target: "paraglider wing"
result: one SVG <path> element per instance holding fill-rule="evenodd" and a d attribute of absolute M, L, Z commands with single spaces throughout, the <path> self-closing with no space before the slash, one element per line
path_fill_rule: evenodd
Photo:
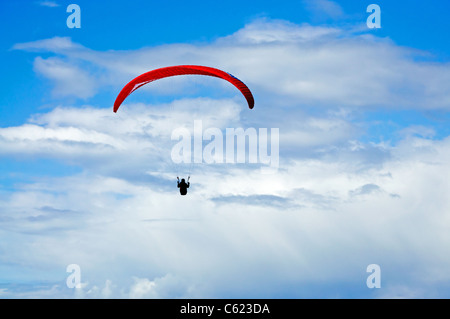
<path fill-rule="evenodd" d="M 215 68 L 193 65 L 182 65 L 178 66 L 173 66 L 156 69 L 145 73 L 131 80 L 120 92 L 115 101 L 113 111 L 116 112 L 124 100 L 133 92 L 142 86 L 156 80 L 168 77 L 180 75 L 201 75 L 212 76 L 226 80 L 235 86 L 243 94 L 246 99 L 250 109 L 254 108 L 254 99 L 252 94 L 248 87 L 239 79 L 228 73 Z"/>

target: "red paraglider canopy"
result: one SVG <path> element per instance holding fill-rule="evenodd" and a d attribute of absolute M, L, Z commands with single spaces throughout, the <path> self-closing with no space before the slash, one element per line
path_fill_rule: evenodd
<path fill-rule="evenodd" d="M 193 65 L 182 65 L 178 66 L 173 66 L 156 69 L 145 73 L 135 78 L 127 84 L 124 87 L 116 98 L 113 111 L 116 112 L 124 100 L 133 92 L 140 87 L 146 84 L 156 80 L 168 77 L 180 75 L 204 75 L 217 77 L 226 80 L 235 86 L 243 94 L 246 99 L 250 109 L 254 108 L 254 99 L 252 94 L 248 87 L 239 79 L 228 73 L 215 68 Z"/>

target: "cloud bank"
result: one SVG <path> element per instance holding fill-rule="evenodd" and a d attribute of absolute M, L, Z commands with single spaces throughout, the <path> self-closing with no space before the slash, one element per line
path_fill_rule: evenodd
<path fill-rule="evenodd" d="M 3 284 L 0 297 L 135 298 L 388 297 L 448 297 L 450 257 L 445 252 L 450 243 L 448 185 L 449 138 L 434 139 L 428 127 L 407 126 L 397 142 L 364 139 L 366 122 L 358 115 L 373 110 L 403 111 L 448 110 L 450 97 L 445 85 L 450 78 L 449 64 L 426 61 L 424 52 L 397 46 L 393 41 L 349 30 L 263 19 L 254 21 L 232 34 L 211 42 L 195 44 L 173 44 L 128 51 L 95 51 L 64 37 L 17 44 L 13 48 L 35 54 L 34 71 L 48 80 L 56 102 L 75 97 L 78 102 L 33 115 L 23 125 L 0 128 L 0 155 L 5 158 L 39 158 L 81 168 L 76 173 L 59 176 L 35 174 L 35 180 L 0 188 L 0 241 L 2 281 L 8 283 L 19 277 L 26 285 Z M 189 196 L 177 196 L 175 170 L 186 175 L 186 167 L 175 167 L 170 160 L 170 132 L 181 125 L 191 130 L 195 119 L 201 119 L 206 127 L 280 127 L 280 168 L 276 174 L 266 175 L 250 164 L 193 165 Z M 197 78 L 191 82 L 182 78 L 154 83 L 124 104 L 116 115 L 112 111 L 112 102 L 121 86 L 136 75 L 153 68 L 176 64 L 210 64 L 233 73 L 250 86 L 256 98 L 255 110 L 246 110 L 241 97 L 226 83 Z M 378 263 L 382 271 L 382 289 L 372 290 L 366 287 L 366 265 Z M 80 265 L 82 289 L 70 289 L 65 286 L 67 264 Z M 87 105 L 89 98 L 108 93 L 112 100 L 100 105 Z M 331 6 L 329 14 L 340 12 Z"/>
<path fill-rule="evenodd" d="M 35 71 L 47 78 L 55 84 L 53 91 L 58 96 L 75 96 L 81 98 L 89 97 L 106 87 L 118 86 L 133 77 L 151 69 L 168 65 L 187 64 L 214 65 L 237 75 L 244 75 L 242 79 L 252 87 L 262 106 L 267 98 L 271 102 L 288 100 L 298 106 L 319 105 L 330 108 L 343 107 L 387 107 L 391 109 L 415 108 L 422 109 L 447 109 L 450 99 L 446 84 L 449 80 L 449 64 L 423 61 L 427 53 L 395 45 L 391 40 L 375 37 L 367 33 L 355 34 L 351 30 L 295 24 L 284 21 L 262 19 L 249 24 L 235 33 L 210 43 L 193 44 L 175 44 L 144 48 L 134 51 L 95 51 L 73 42 L 68 38 L 55 38 L 14 45 L 14 49 L 56 54 L 47 58 L 37 57 L 34 63 Z M 154 90 L 172 95 L 179 87 L 162 86 Z"/>

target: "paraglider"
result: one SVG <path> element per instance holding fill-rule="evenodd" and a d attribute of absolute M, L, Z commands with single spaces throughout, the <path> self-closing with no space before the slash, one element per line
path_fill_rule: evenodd
<path fill-rule="evenodd" d="M 187 188 L 191 187 L 190 186 L 190 181 L 189 183 L 190 175 L 188 178 L 188 182 L 186 183 L 184 178 L 181 179 L 181 183 L 178 176 L 177 179 L 177 187 L 180 188 L 180 194 L 182 195 L 186 195 L 187 193 Z"/>
<path fill-rule="evenodd" d="M 246 84 L 231 74 L 215 68 L 196 65 L 180 65 L 178 66 L 172 66 L 155 69 L 138 76 L 125 85 L 118 95 L 114 103 L 113 111 L 116 113 L 123 102 L 128 96 L 139 88 L 151 82 L 161 79 L 174 76 L 185 75 L 202 75 L 220 78 L 227 81 L 236 87 L 246 99 L 249 109 L 253 109 L 254 105 L 254 97 Z M 177 187 L 180 188 L 180 195 L 187 195 L 187 189 L 190 185 L 189 178 L 187 184 L 183 178 L 180 183 L 178 176 L 177 179 Z"/>
<path fill-rule="evenodd" d="M 211 76 L 223 79 L 234 85 L 244 96 L 251 110 L 254 106 L 254 99 L 252 94 L 248 87 L 240 80 L 234 76 L 228 73 L 218 69 L 204 66 L 192 65 L 182 65 L 176 66 L 165 67 L 153 70 L 140 75 L 129 82 L 120 92 L 115 101 L 113 111 L 116 112 L 124 100 L 133 92 L 144 85 L 156 80 L 169 77 L 181 75 L 200 75 Z"/>

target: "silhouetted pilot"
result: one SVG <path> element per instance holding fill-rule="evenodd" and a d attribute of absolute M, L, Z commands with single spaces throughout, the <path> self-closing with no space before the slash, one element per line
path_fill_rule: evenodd
<path fill-rule="evenodd" d="M 187 193 L 187 187 L 188 189 L 190 185 L 189 181 L 190 177 L 188 177 L 188 181 L 186 184 L 185 179 L 181 179 L 181 183 L 178 176 L 177 178 L 177 187 L 180 188 L 180 194 L 182 195 L 186 195 Z"/>

